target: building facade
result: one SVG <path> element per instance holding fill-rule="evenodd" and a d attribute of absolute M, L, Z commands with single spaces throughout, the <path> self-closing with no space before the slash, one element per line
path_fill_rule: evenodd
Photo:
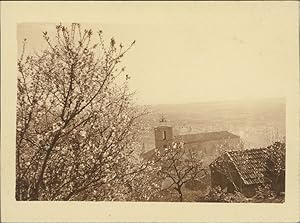
<path fill-rule="evenodd" d="M 210 163 L 223 151 L 230 150 L 238 150 L 243 149 L 243 144 L 239 136 L 233 134 L 227 131 L 212 132 L 198 133 L 194 134 L 176 135 L 173 134 L 173 128 L 169 126 L 163 125 L 155 128 L 154 127 L 155 147 L 158 149 L 162 149 L 171 146 L 173 142 L 179 143 L 183 143 L 184 147 L 186 147 L 202 154 L 204 163 L 208 165 Z"/>
<path fill-rule="evenodd" d="M 172 146 L 173 140 L 174 140 L 173 131 L 172 127 L 168 126 L 161 126 L 154 128 L 155 148 L 165 148 L 171 146 Z"/>

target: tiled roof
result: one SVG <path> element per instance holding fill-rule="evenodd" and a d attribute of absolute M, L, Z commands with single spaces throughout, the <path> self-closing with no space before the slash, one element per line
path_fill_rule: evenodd
<path fill-rule="evenodd" d="M 226 153 L 226 154 L 233 163 L 235 167 L 245 184 L 254 184 L 263 183 L 264 179 L 265 163 L 268 156 L 267 150 L 263 148 L 259 149 L 254 149 L 241 151 L 231 151 Z"/>
<path fill-rule="evenodd" d="M 221 131 L 217 132 L 213 132 L 201 133 L 193 134 L 179 135 L 175 136 L 175 140 L 183 142 L 187 144 L 190 143 L 202 142 L 216 140 L 222 140 L 234 138 L 239 138 L 239 136 L 233 134 L 227 131 Z"/>
<path fill-rule="evenodd" d="M 223 173 L 226 166 L 226 161 L 232 162 L 235 168 L 239 174 L 244 183 L 248 185 L 255 184 L 264 183 L 265 178 L 264 177 L 265 172 L 266 168 L 266 161 L 274 158 L 274 156 L 270 156 L 270 151 L 273 149 L 285 149 L 285 144 L 278 142 L 266 148 L 253 149 L 243 150 L 229 151 L 225 152 L 224 157 L 219 157 L 209 165 L 212 167 L 214 167 L 218 170 L 222 170 Z"/>

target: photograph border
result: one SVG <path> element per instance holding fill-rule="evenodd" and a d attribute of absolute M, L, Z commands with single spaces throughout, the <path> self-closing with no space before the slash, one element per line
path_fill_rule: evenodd
<path fill-rule="evenodd" d="M 252 2 L 223 2 L 218 2 L 1 2 L 1 9 L 1 222 L 8 222 L 153 222 L 278 222 L 295 222 L 300 220 L 299 213 L 299 61 L 298 2 L 289 1 L 265 2 L 260 1 Z M 189 20 L 193 14 L 196 7 L 211 7 L 211 5 L 219 8 L 222 14 L 222 7 L 231 7 L 233 11 L 240 7 L 267 7 L 286 11 L 286 18 L 273 18 L 279 20 L 287 26 L 289 31 L 288 35 L 292 37 L 295 50 L 291 56 L 291 66 L 287 73 L 293 75 L 290 79 L 286 105 L 286 140 L 287 145 L 286 168 L 286 198 L 283 204 L 269 203 L 245 203 L 241 204 L 233 203 L 203 203 L 135 202 L 77 202 L 19 201 L 15 201 L 15 139 L 16 119 L 15 115 L 16 109 L 16 75 L 17 42 L 16 38 L 17 24 L 27 22 L 45 22 L 50 23 L 79 21 L 85 23 L 120 23 L 125 24 L 138 23 L 153 24 L 163 22 L 167 24 L 193 22 Z M 176 15 L 179 11 L 186 16 L 186 20 L 180 20 Z"/>

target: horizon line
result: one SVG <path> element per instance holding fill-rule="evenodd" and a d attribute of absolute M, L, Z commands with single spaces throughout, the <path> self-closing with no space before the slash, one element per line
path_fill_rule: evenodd
<path fill-rule="evenodd" d="M 180 105 L 191 104 L 208 103 L 213 103 L 230 102 L 247 101 L 254 101 L 271 100 L 282 100 L 286 101 L 286 96 L 280 96 L 276 97 L 263 97 L 257 98 L 259 97 L 252 98 L 248 98 L 244 99 L 240 98 L 234 99 L 222 99 L 204 100 L 194 101 L 179 103 L 178 102 L 174 103 L 156 103 L 158 104 L 150 103 L 145 104 L 139 103 L 138 103 L 135 105 L 142 106 L 153 106 L 170 105 Z"/>

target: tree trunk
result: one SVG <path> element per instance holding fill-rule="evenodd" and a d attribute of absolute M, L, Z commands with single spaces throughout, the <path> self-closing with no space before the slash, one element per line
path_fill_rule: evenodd
<path fill-rule="evenodd" d="M 180 189 L 179 192 L 180 197 L 179 195 L 180 201 L 181 203 L 183 200 L 183 195 Z"/>
<path fill-rule="evenodd" d="M 39 192 L 40 186 L 43 180 L 45 170 L 47 166 L 47 163 L 48 161 L 53 148 L 54 148 L 56 144 L 59 139 L 60 135 L 60 132 L 56 134 L 51 144 L 46 152 L 46 155 L 43 162 L 40 174 L 39 175 L 38 179 L 34 188 L 33 193 L 31 198 L 34 200 L 38 200 L 39 196 Z"/>
<path fill-rule="evenodd" d="M 177 185 L 177 188 L 176 189 L 179 195 L 179 201 L 182 202 L 183 200 L 183 195 L 181 190 L 182 186 L 183 185 Z"/>

